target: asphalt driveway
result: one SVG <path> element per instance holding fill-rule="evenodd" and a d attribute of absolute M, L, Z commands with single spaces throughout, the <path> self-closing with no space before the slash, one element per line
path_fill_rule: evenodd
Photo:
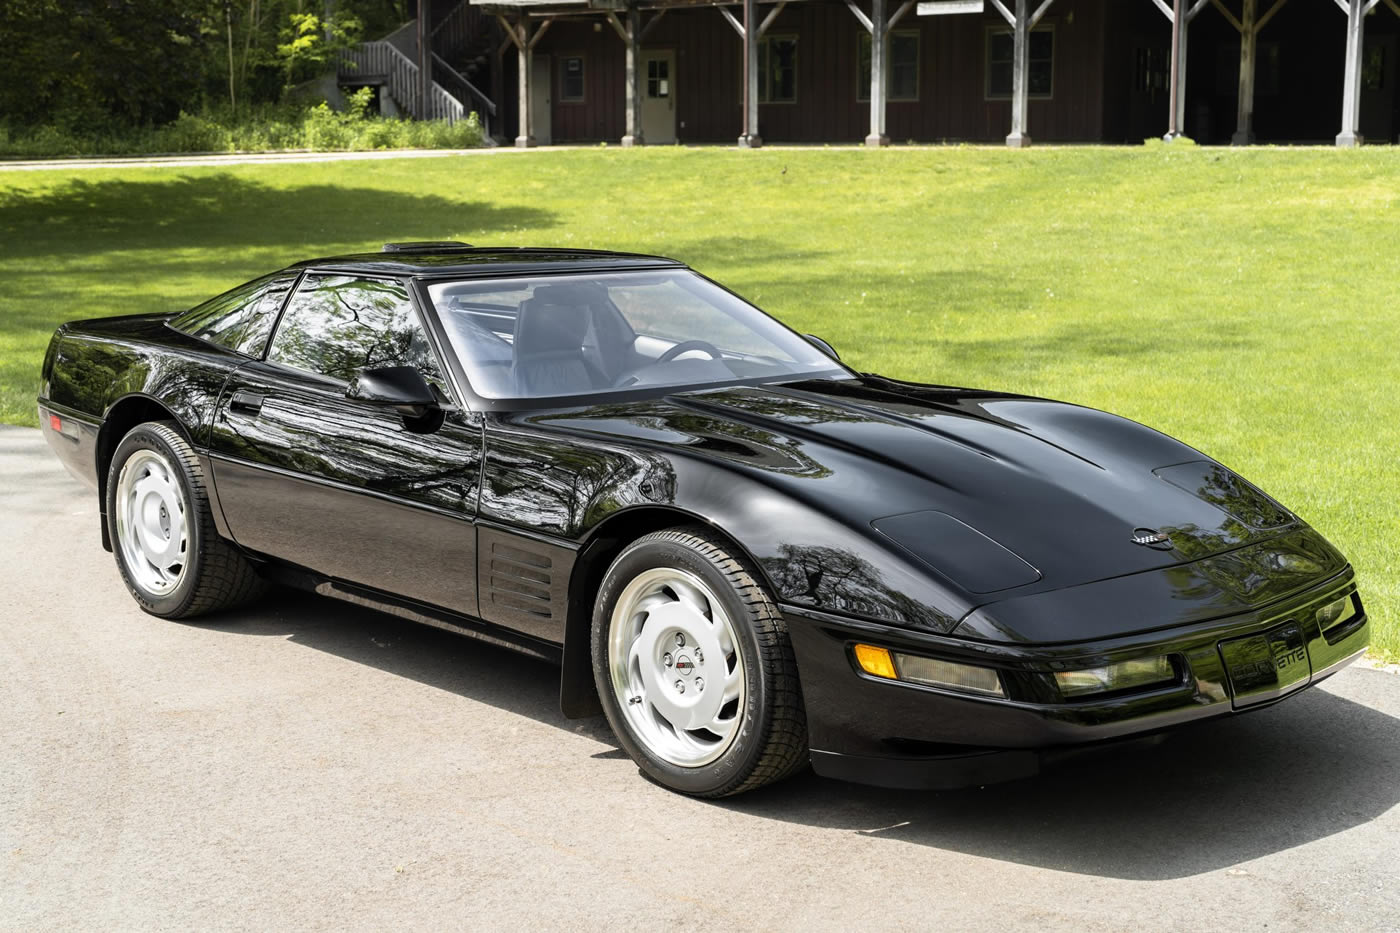
<path fill-rule="evenodd" d="M 1400 675 L 1354 668 L 1274 709 L 1177 734 L 1159 745 L 1068 763 L 1031 782 L 936 794 L 881 791 L 805 776 L 726 803 L 695 802 L 650 786 L 616 747 L 603 721 L 567 722 L 557 711 L 555 673 L 546 665 L 491 647 L 317 597 L 282 592 L 257 607 L 195 625 L 164 622 L 137 610 L 100 545 L 94 498 L 60 469 L 35 430 L 0 427 L 0 928 L 35 929 L 945 929 L 1400 930 Z"/>

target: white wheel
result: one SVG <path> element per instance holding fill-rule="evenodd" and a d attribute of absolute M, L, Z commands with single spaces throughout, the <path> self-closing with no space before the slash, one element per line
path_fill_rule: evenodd
<path fill-rule="evenodd" d="M 219 537 L 211 514 L 200 461 L 173 422 L 145 422 L 134 427 L 119 441 L 108 470 L 105 506 L 112 533 L 114 554 L 121 576 L 138 604 L 148 612 L 166 618 L 187 618 L 240 604 L 260 594 L 266 586 L 253 567 L 232 544 Z"/>
<path fill-rule="evenodd" d="M 740 793 L 786 777 L 803 767 L 808 759 L 806 724 L 794 657 L 781 614 L 756 575 L 704 530 L 686 528 L 646 534 L 623 549 L 606 572 L 593 611 L 592 650 L 595 679 L 604 711 L 620 743 L 647 776 L 674 790 L 707 798 Z"/>
<path fill-rule="evenodd" d="M 633 578 L 619 597 L 611 615 L 609 637 L 610 670 L 615 698 L 636 734 L 656 757 L 680 767 L 696 767 L 716 760 L 730 747 L 736 733 L 745 692 L 745 669 L 732 622 L 717 597 L 699 577 L 678 568 L 664 567 L 646 571 Z"/>
<path fill-rule="evenodd" d="M 112 517 L 117 545 L 121 548 L 131 582 L 152 598 L 161 598 L 173 591 L 183 579 L 188 563 L 187 554 L 189 543 L 187 518 L 188 504 L 181 484 L 168 460 L 156 450 L 140 449 L 125 460 L 118 476 L 114 501 L 115 511 Z"/>

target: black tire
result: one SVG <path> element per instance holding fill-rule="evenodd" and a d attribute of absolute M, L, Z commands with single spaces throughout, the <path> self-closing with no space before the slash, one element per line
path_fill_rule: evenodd
<path fill-rule="evenodd" d="M 625 548 L 608 569 L 596 599 L 592 624 L 592 655 L 596 686 L 607 718 L 619 742 L 646 775 L 667 788 L 697 797 L 716 798 L 739 794 L 788 777 L 804 768 L 809 761 L 806 721 L 795 659 L 783 620 L 773 600 L 755 574 L 703 528 L 677 528 L 646 535 Z M 701 579 L 720 602 L 733 625 L 737 651 L 742 657 L 746 688 L 737 721 L 737 733 L 719 759 L 696 767 L 680 767 L 654 754 L 623 713 L 610 671 L 610 630 L 613 612 L 624 589 L 640 574 L 658 568 L 679 568 Z"/>
<path fill-rule="evenodd" d="M 246 558 L 230 543 L 219 536 L 211 514 L 200 460 L 171 421 L 140 423 L 120 440 L 108 470 L 105 504 L 113 539 L 113 552 L 124 583 L 143 611 L 166 619 L 186 619 L 239 605 L 260 596 L 268 586 Z M 164 458 L 183 491 L 187 542 L 179 580 L 168 592 L 155 594 L 137 583 L 121 541 L 116 498 L 123 467 L 140 451 L 152 451 Z"/>

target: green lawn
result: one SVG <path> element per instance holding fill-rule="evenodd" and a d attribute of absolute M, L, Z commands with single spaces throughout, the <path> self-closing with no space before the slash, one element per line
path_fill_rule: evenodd
<path fill-rule="evenodd" d="M 388 239 L 457 238 L 477 243 L 603 247 L 672 254 L 727 283 L 799 329 L 824 335 L 856 367 L 924 381 L 999 388 L 1080 402 L 1146 422 L 1203 449 L 1262 485 L 1332 538 L 1358 566 L 1382 657 L 1400 657 L 1400 531 L 1395 504 L 1400 485 L 1400 249 L 1400 150 L 1244 150 L 1147 148 L 856 150 L 621 150 L 484 155 L 406 161 L 0 174 L 0 420 L 33 425 L 37 370 L 47 338 L 57 323 L 71 318 L 182 308 L 254 275 L 309 256 L 373 247 Z"/>

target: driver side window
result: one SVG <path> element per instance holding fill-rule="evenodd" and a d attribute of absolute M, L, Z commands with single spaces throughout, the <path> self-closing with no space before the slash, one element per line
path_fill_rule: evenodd
<path fill-rule="evenodd" d="M 445 388 L 442 370 L 418 320 L 405 287 L 399 281 L 330 275 L 308 275 L 290 302 L 279 325 L 267 358 L 271 361 L 348 383 L 360 369 L 403 365 L 412 366 L 440 388 Z"/>

